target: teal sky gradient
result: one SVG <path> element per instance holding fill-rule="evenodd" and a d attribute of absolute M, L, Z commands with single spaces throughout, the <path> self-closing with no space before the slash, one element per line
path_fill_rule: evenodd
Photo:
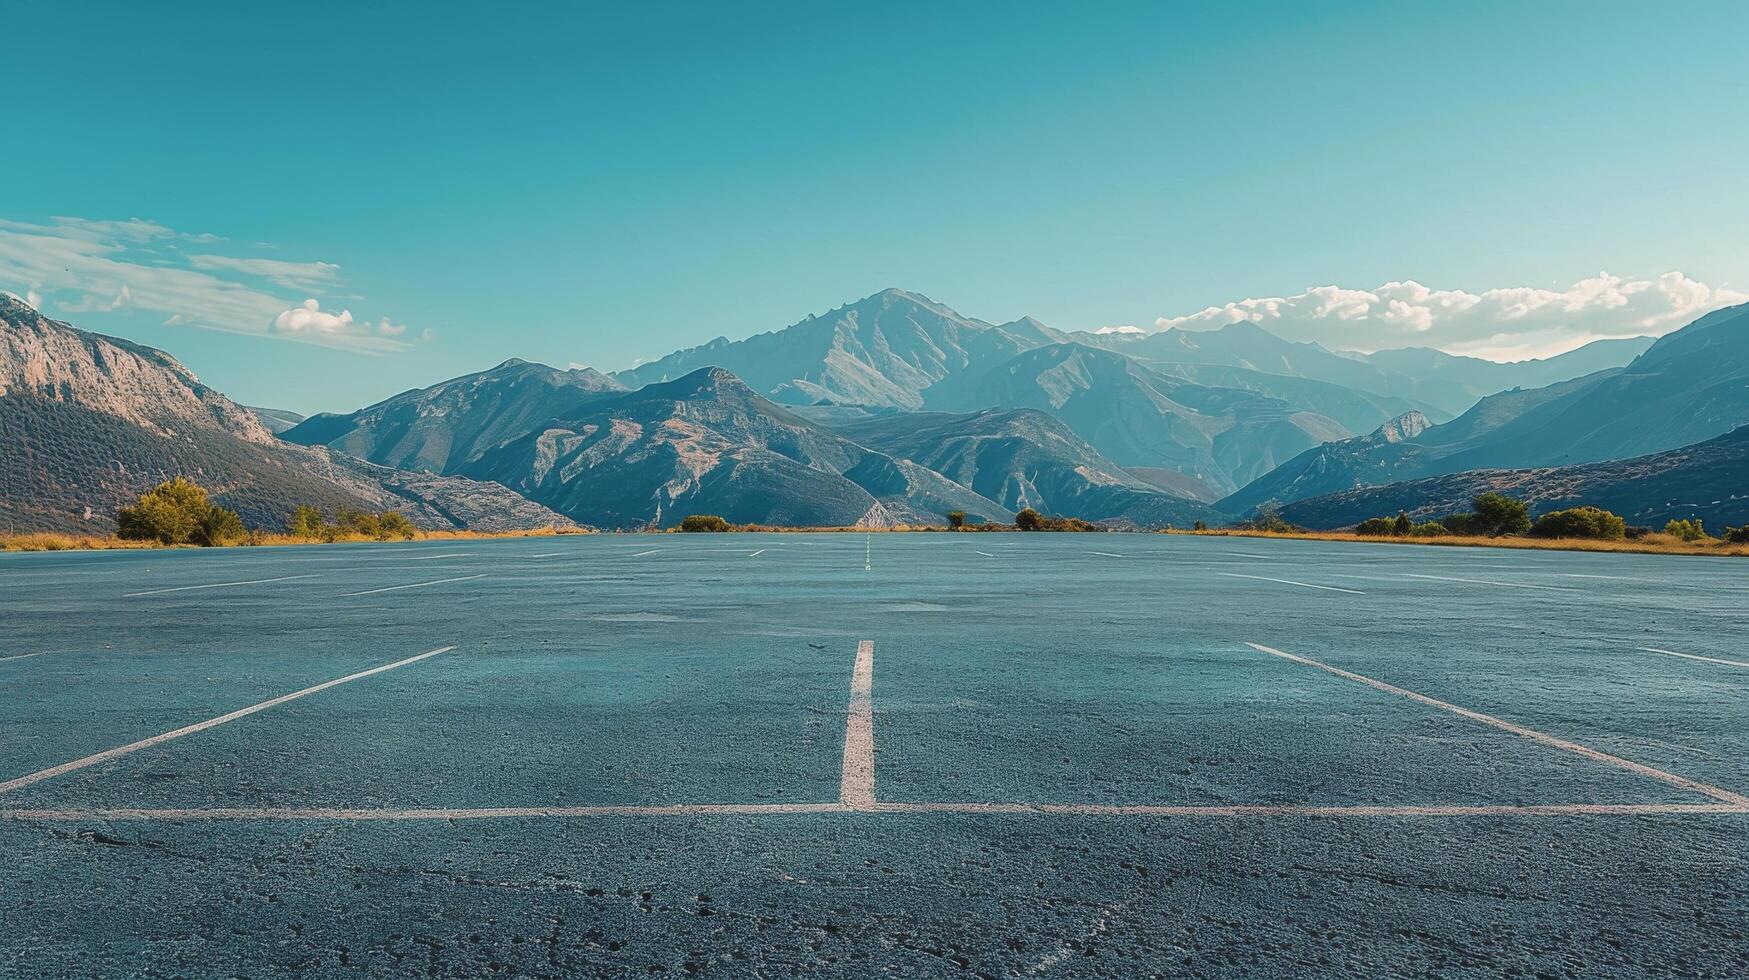
<path fill-rule="evenodd" d="M 26 1 L 7 13 L 8 150 L 0 159 L 0 220 L 144 218 L 184 233 L 222 235 L 225 255 L 339 264 L 343 283 L 266 287 L 274 296 L 410 326 L 405 349 L 380 355 L 165 323 L 163 311 L 47 313 L 168 349 L 233 398 L 305 411 L 348 408 L 514 356 L 615 369 L 713 338 L 771 330 L 888 286 L 904 286 L 990 321 L 1030 314 L 1063 329 L 1142 323 L 1244 298 L 1412 278 L 1437 288 L 1562 287 L 1600 270 L 1640 278 L 1675 270 L 1709 283 L 1744 286 L 1749 250 L 1749 78 L 1741 59 L 1749 6 L 1741 3 L 961 4 L 564 5 L 99 3 Z"/>

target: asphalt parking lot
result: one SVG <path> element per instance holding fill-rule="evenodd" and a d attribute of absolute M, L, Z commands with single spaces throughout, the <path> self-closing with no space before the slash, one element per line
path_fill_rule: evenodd
<path fill-rule="evenodd" d="M 765 534 L 592 536 L 365 546 L 0 555 L 0 895 L 4 975 L 625 975 L 1052 975 L 1745 975 L 1749 964 L 1749 650 L 1741 623 L 1749 566 L 1717 559 L 1150 535 Z"/>

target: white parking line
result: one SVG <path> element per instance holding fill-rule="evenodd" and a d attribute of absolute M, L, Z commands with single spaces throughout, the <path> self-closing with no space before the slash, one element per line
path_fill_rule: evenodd
<path fill-rule="evenodd" d="M 255 713 L 347 683 L 430 658 L 453 649 L 453 646 L 445 646 L 398 661 L 354 673 L 178 729 L 0 783 L 0 793 L 5 793 L 73 771 L 101 763 L 147 748 L 231 722 Z"/>
<path fill-rule="evenodd" d="M 434 560 L 451 558 L 466 557 L 473 553 L 451 553 L 449 554 L 411 556 L 387 556 L 382 560 L 406 560 L 410 561 L 427 560 Z"/>
<path fill-rule="evenodd" d="M 1118 558 L 1124 558 L 1128 556 L 1120 554 L 1097 551 L 1089 551 L 1087 554 L 1105 557 Z"/>
<path fill-rule="evenodd" d="M 987 553 L 982 551 L 976 551 L 973 553 L 989 558 L 996 558 L 997 556 L 991 553 Z"/>
<path fill-rule="evenodd" d="M 756 557 L 761 554 L 765 553 L 769 549 L 764 549 L 762 548 L 748 555 L 749 558 Z"/>
<path fill-rule="evenodd" d="M 1506 582 L 1413 573 L 1405 573 L 1406 577 L 1470 584 L 1476 584 L 1515 589 L 1520 588 L 1539 589 L 1557 591 L 1582 591 L 1571 587 L 1553 586 Z"/>
<path fill-rule="evenodd" d="M 282 582 L 320 577 L 313 573 L 309 574 L 245 581 L 239 581 L 169 588 L 151 590 L 124 594 L 124 597 L 139 597 L 171 593 Z"/>
<path fill-rule="evenodd" d="M 1216 573 L 1222 576 L 1258 580 L 1298 586 L 1306 588 L 1358 595 L 1365 595 L 1366 593 L 1362 591 L 1330 586 L 1320 585 L 1289 580 L 1237 573 Z"/>
<path fill-rule="evenodd" d="M 1268 560 L 1273 557 L 1249 553 L 1229 552 L 1220 552 L 1220 554 L 1247 558 Z"/>
<path fill-rule="evenodd" d="M 645 551 L 627 556 L 633 558 L 643 557 L 659 553 L 662 549 L 651 550 Z"/>
<path fill-rule="evenodd" d="M 1156 818 L 1464 818 L 1683 815 L 1749 815 L 1749 807 L 1720 804 L 1386 805 L 1379 806 L 1261 805 L 1140 805 L 992 803 L 980 802 L 921 802 L 913 803 L 877 803 L 862 809 L 839 803 L 692 804 L 531 807 L 418 808 L 412 809 L 369 808 L 223 807 L 200 808 L 0 809 L 0 820 L 56 822 L 127 821 L 443 821 L 497 819 L 564 819 L 690 816 L 761 816 L 811 814 L 925 813 Z"/>
<path fill-rule="evenodd" d="M 1749 662 L 1744 662 L 1694 655 L 1660 648 L 1640 647 L 1638 650 L 1691 660 L 1736 667 L 1749 668 Z"/>
<path fill-rule="evenodd" d="M 1718 803 L 1702 804 L 1603 804 L 1403 805 L 1134 805 L 1110 804 L 910 802 L 904 803 L 876 803 L 873 811 L 897 813 L 918 812 L 976 814 L 1021 814 L 1140 817 L 1471 817 L 1496 816 L 1584 816 L 1684 814 L 1749 814 L 1749 807 Z"/>
<path fill-rule="evenodd" d="M 537 559 L 554 557 L 563 555 L 565 552 L 553 552 L 549 553 L 545 553 L 526 556 L 531 559 Z"/>
<path fill-rule="evenodd" d="M 1318 661 L 1247 641 L 1247 646 L 1264 653 L 1321 670 L 1420 703 L 1443 710 L 1545 745 L 1659 780 L 1714 799 L 1735 807 L 1749 807 L 1749 797 L 1718 787 L 1696 781 L 1496 718 L 1442 701 Z"/>
<path fill-rule="evenodd" d="M 35 657 L 41 655 L 38 653 L 30 653 L 26 654 L 16 655 L 0 657 L 0 663 L 16 661 Z"/>
<path fill-rule="evenodd" d="M 435 580 L 424 582 L 393 586 L 342 594 L 342 597 L 354 597 L 416 588 L 435 585 L 476 580 L 485 577 L 484 573 L 476 575 Z"/>
<path fill-rule="evenodd" d="M 875 801 L 874 742 L 872 723 L 872 663 L 874 644 L 870 639 L 859 642 L 854 667 L 842 764 L 840 803 L 847 808 L 865 810 L 873 806 Z"/>

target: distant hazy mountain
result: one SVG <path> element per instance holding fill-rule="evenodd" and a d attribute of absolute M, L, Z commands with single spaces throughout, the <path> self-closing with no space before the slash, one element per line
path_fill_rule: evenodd
<path fill-rule="evenodd" d="M 1634 457 L 1701 442 L 1749 421 L 1749 309 L 1748 305 L 1718 310 L 1657 341 L 1629 365 L 1540 388 L 1508 391 L 1485 398 L 1457 419 L 1400 440 L 1352 439 L 1313 449 L 1218 503 L 1222 509 L 1239 514 L 1265 502 L 1285 503 L 1349 486 L 1382 484 L 1474 469 L 1540 467 Z"/>
<path fill-rule="evenodd" d="M 555 419 L 575 414 L 594 401 L 626 391 L 622 384 L 590 368 L 562 370 L 513 358 L 489 370 L 456 378 L 427 388 L 408 391 L 350 414 L 317 414 L 281 434 L 284 440 L 305 445 L 326 445 L 362 459 L 402 469 L 449 474 L 459 472 L 482 453 Z"/>
<path fill-rule="evenodd" d="M 1156 373 L 1206 386 L 1240 389 L 1279 399 L 1299 410 L 1314 412 L 1331 418 L 1352 432 L 1364 432 L 1392 418 L 1415 412 L 1436 421 L 1447 421 L 1453 416 L 1427 403 L 1408 398 L 1376 394 L 1360 389 L 1310 378 L 1294 377 L 1227 365 L 1155 363 L 1149 366 Z"/>
<path fill-rule="evenodd" d="M 1369 363 L 1353 355 L 1329 351 L 1318 344 L 1289 342 L 1250 322 L 1238 322 L 1217 329 L 1196 331 L 1175 328 L 1152 334 L 1119 333 L 1075 336 L 1076 341 L 1088 336 L 1105 348 L 1124 353 L 1151 366 L 1189 364 L 1216 365 L 1244 368 L 1269 374 L 1323 381 L 1375 394 L 1424 400 L 1454 415 L 1468 405 L 1451 405 L 1449 395 L 1442 401 L 1440 391 L 1430 397 L 1419 389 L 1415 379 Z"/>
<path fill-rule="evenodd" d="M 325 508 L 400 509 L 421 526 L 506 528 L 567 525 L 571 522 L 500 487 L 463 479 L 409 480 L 408 475 L 276 441 L 255 414 L 200 383 L 186 368 L 162 351 L 84 331 L 45 318 L 26 305 L 0 293 L 0 530 L 53 530 L 103 532 L 112 529 L 115 509 L 161 480 L 180 475 L 195 479 L 254 526 L 281 527 L 297 503 Z"/>
<path fill-rule="evenodd" d="M 244 406 L 246 410 L 253 414 L 270 433 L 277 435 L 290 429 L 305 420 L 305 416 L 291 411 L 250 406 Z"/>
<path fill-rule="evenodd" d="M 1331 351 L 1317 344 L 1286 341 L 1255 324 L 1243 322 L 1208 331 L 1173 329 L 1154 334 L 1073 335 L 1136 358 L 1164 372 L 1168 365 L 1218 365 L 1248 369 L 1272 375 L 1321 381 L 1368 394 L 1407 400 L 1386 413 L 1386 417 L 1414 409 L 1437 421 L 1462 413 L 1485 395 L 1515 387 L 1537 387 L 1624 365 L 1652 343 L 1651 338 L 1598 341 L 1557 357 L 1512 363 L 1499 363 L 1422 348 L 1379 351 L 1370 355 Z M 1364 429 L 1383 421 L 1377 418 L 1355 427 L 1353 417 L 1342 419 L 1353 428 Z M 1173 373 L 1209 383 L 1222 383 L 1216 377 Z"/>
<path fill-rule="evenodd" d="M 1075 344 L 1055 344 L 1026 351 L 985 376 L 980 384 L 963 395 L 966 407 L 989 406 L 1038 409 L 1060 419 L 1101 454 L 1121 466 L 1172 469 L 1220 492 L 1229 492 L 1309 447 L 1347 436 L 1350 432 L 1329 417 L 1295 409 L 1282 400 L 1239 389 L 1198 385 L 1163 376 L 1120 354 Z"/>
<path fill-rule="evenodd" d="M 660 383 L 594 403 L 577 416 L 550 424 L 486 453 L 467 467 L 468 476 L 498 481 L 583 523 L 605 527 L 669 526 L 688 514 L 713 513 L 731 521 L 781 525 L 883 525 L 912 522 L 941 523 L 946 512 L 960 509 L 986 520 L 1006 520 L 1010 512 L 927 468 L 868 450 L 769 401 L 722 368 L 704 368 L 673 381 Z"/>
<path fill-rule="evenodd" d="M 677 378 L 703 367 L 723 367 L 768 398 L 786 404 L 813 404 L 821 401 L 916 409 L 935 402 L 930 390 L 945 379 L 976 374 L 1054 336 L 1054 332 L 1029 319 L 1001 327 L 967 317 L 919 295 L 890 288 L 862 300 L 780 330 L 737 341 L 721 338 L 614 375 L 619 380 L 633 387 Z"/>
<path fill-rule="evenodd" d="M 1219 515 L 1202 504 L 1171 495 L 1113 465 L 1063 423 L 1045 413 L 1029 410 L 989 410 L 972 414 L 912 413 L 871 417 L 841 425 L 840 431 L 860 444 L 931 469 L 1012 511 L 1029 507 L 1048 514 L 1073 515 L 1087 520 L 1124 522 L 1147 526 L 1170 524 L 1186 527 L 1198 520 L 1219 521 Z"/>
<path fill-rule="evenodd" d="M 1453 355 L 1430 348 L 1405 348 L 1379 351 L 1364 357 L 1368 362 L 1419 380 L 1425 384 L 1444 383 L 1458 387 L 1473 401 L 1489 394 L 1519 387 L 1542 387 L 1602 371 L 1625 366 L 1655 343 L 1652 337 L 1599 340 L 1565 353 L 1547 358 L 1503 363 L 1472 357 Z"/>
<path fill-rule="evenodd" d="M 1349 526 L 1367 518 L 1406 511 L 1416 519 L 1428 519 L 1467 510 L 1474 495 L 1492 490 L 1529 502 L 1534 514 L 1583 504 L 1602 507 L 1624 516 L 1630 523 L 1659 527 L 1670 519 L 1700 517 L 1714 533 L 1728 526 L 1749 525 L 1749 425 L 1692 446 L 1626 459 L 1553 468 L 1470 470 L 1436 477 L 1352 490 L 1298 501 L 1283 508 L 1285 518 L 1317 530 Z"/>

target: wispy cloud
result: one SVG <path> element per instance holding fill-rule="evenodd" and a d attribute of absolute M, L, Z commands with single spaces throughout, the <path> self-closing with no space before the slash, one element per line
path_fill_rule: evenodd
<path fill-rule="evenodd" d="M 384 353 L 407 349 L 406 327 L 382 318 L 375 323 L 353 319 L 351 312 L 324 313 L 316 299 L 298 299 L 344 285 L 338 264 L 232 257 L 212 250 L 225 240 L 210 234 L 188 234 L 145 220 L 110 221 L 63 217 L 39 225 L 0 219 L 0 287 L 30 298 L 32 305 L 51 316 L 130 311 L 164 316 L 164 323 L 298 341 L 367 353 Z"/>
<path fill-rule="evenodd" d="M 1459 290 L 1435 290 L 1412 280 L 1387 283 L 1371 290 L 1324 286 L 1287 296 L 1244 299 L 1181 316 L 1158 318 L 1155 328 L 1215 329 L 1234 323 L 1253 322 L 1287 339 L 1318 342 L 1329 348 L 1366 351 L 1403 346 L 1427 346 L 1501 360 L 1543 356 L 1569 350 L 1598 339 L 1667 333 L 1714 309 L 1749 301 L 1749 293 L 1701 282 L 1678 272 L 1669 272 L 1652 279 L 1628 279 L 1603 273 L 1559 290 L 1530 287 L 1504 287 L 1475 293 Z"/>

